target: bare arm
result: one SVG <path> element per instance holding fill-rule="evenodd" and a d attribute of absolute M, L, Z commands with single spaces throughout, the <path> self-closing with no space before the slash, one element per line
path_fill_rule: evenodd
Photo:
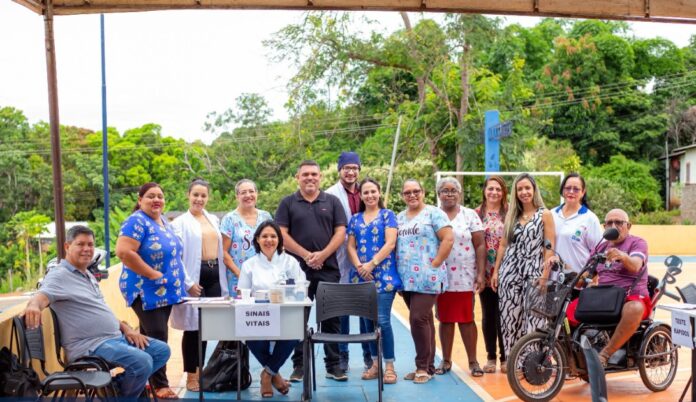
<path fill-rule="evenodd" d="M 289 232 L 287 227 L 281 226 L 280 227 L 283 239 L 284 248 L 288 251 L 296 255 L 297 255 L 306 260 L 309 256 L 310 252 L 303 247 L 293 239 Z"/>
<path fill-rule="evenodd" d="M 230 247 L 232 242 L 230 238 L 226 235 L 222 233 L 223 253 L 223 261 L 227 269 L 232 272 L 235 276 L 239 277 L 241 271 L 239 267 L 235 264 L 233 259 L 229 252 Z"/>
<path fill-rule="evenodd" d="M 484 231 L 480 231 L 472 232 L 472 242 L 474 247 L 476 260 L 476 271 L 477 273 L 475 281 L 475 291 L 479 292 L 483 290 L 483 286 L 485 274 L 486 252 L 485 236 Z"/>
<path fill-rule="evenodd" d="M 433 260 L 431 264 L 433 267 L 437 267 L 441 265 L 446 259 L 449 255 L 453 246 L 454 242 L 454 234 L 451 226 L 446 226 L 437 231 L 437 236 L 440 241 L 440 243 L 437 254 Z"/>
<path fill-rule="evenodd" d="M 155 270 L 148 265 L 144 261 L 137 252 L 140 246 L 140 242 L 127 236 L 119 236 L 117 240 L 116 249 L 116 254 L 121 261 L 130 269 L 137 274 L 152 280 L 157 280 L 164 275 L 160 272 Z"/>
<path fill-rule="evenodd" d="M 615 248 L 610 248 L 607 252 L 607 259 L 611 261 L 618 261 L 623 264 L 624 268 L 632 273 L 637 274 L 642 269 L 644 262 L 642 258 L 638 256 L 631 256 L 625 252 L 619 250 Z"/>
<path fill-rule="evenodd" d="M 41 325 L 41 314 L 44 309 L 49 306 L 50 302 L 47 296 L 40 292 L 37 292 L 27 303 L 24 313 L 24 318 L 26 327 L 30 329 L 34 329 Z"/>
<path fill-rule="evenodd" d="M 357 252 L 356 241 L 355 236 L 349 235 L 346 249 L 349 258 L 354 267 L 358 268 L 362 264 L 359 259 Z"/>
<path fill-rule="evenodd" d="M 132 328 L 124 321 L 119 321 L 119 328 L 122 333 L 129 343 L 141 349 L 145 349 L 149 344 L 149 340 L 146 336 L 141 334 L 137 331 Z"/>
<path fill-rule="evenodd" d="M 323 264 L 343 243 L 345 241 L 346 227 L 341 225 L 342 226 L 334 226 L 334 233 L 331 238 L 329 244 L 322 250 L 312 255 L 307 263 L 312 267 L 316 269 L 320 269 Z"/>
<path fill-rule="evenodd" d="M 551 251 L 545 247 L 543 251 L 544 255 L 544 266 L 543 270 L 542 277 L 548 278 L 550 269 L 552 262 L 556 259 L 555 255 L 553 251 L 555 248 L 555 225 L 552 214 L 551 210 L 544 210 L 542 215 L 542 219 L 544 226 L 544 238 L 551 243 Z"/>
<path fill-rule="evenodd" d="M 496 260 L 494 268 L 491 277 L 491 286 L 494 291 L 497 291 L 498 285 L 498 279 L 499 271 L 502 261 L 504 255 L 507 247 L 507 237 L 503 236 L 500 243 L 496 256 Z"/>
<path fill-rule="evenodd" d="M 397 233 L 397 228 L 385 228 L 385 243 L 373 257 L 371 260 L 361 265 L 359 272 L 364 279 L 369 280 L 373 280 L 372 272 L 380 262 L 389 257 L 390 254 L 394 249 L 396 245 Z M 374 260 L 379 263 L 375 265 Z"/>

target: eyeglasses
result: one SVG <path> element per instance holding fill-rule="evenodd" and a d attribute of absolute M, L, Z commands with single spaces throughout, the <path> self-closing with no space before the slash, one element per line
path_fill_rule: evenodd
<path fill-rule="evenodd" d="M 604 226 L 610 227 L 613 226 L 620 227 L 629 222 L 622 220 L 608 220 L 610 221 L 605 221 Z"/>
<path fill-rule="evenodd" d="M 568 186 L 563 188 L 563 191 L 567 193 L 578 193 L 582 192 L 582 189 L 578 187 L 577 187 Z"/>
<path fill-rule="evenodd" d="M 440 195 L 451 196 L 459 194 L 459 191 L 458 191 L 454 189 L 450 190 L 448 189 L 444 189 L 446 190 L 441 190 L 439 193 Z"/>
<path fill-rule="evenodd" d="M 405 191 L 402 194 L 402 195 L 407 198 L 413 196 L 418 196 L 423 191 L 419 189 L 415 189 L 417 190 Z"/>
<path fill-rule="evenodd" d="M 345 166 L 341 169 L 347 172 L 358 172 L 360 171 L 360 167 L 351 167 Z"/>

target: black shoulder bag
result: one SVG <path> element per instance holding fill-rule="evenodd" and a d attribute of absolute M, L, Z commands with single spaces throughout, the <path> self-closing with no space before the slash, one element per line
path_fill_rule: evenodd
<path fill-rule="evenodd" d="M 208 363 L 202 371 L 202 376 L 201 387 L 203 391 L 210 392 L 221 392 L 233 390 L 237 390 L 237 372 L 241 369 L 241 379 L 240 390 L 245 390 L 251 385 L 252 379 L 249 368 L 249 350 L 245 343 L 240 346 L 241 354 L 240 365 L 238 364 L 237 353 L 237 341 L 219 341 Z"/>
<path fill-rule="evenodd" d="M 586 288 L 580 292 L 579 299 L 575 313 L 575 319 L 580 322 L 590 324 L 614 324 L 620 321 L 623 307 L 626 297 L 632 290 L 647 268 L 647 262 L 640 271 L 627 291 L 622 287 L 611 285 L 600 285 Z"/>
<path fill-rule="evenodd" d="M 19 353 L 19 357 L 11 352 L 7 347 L 3 347 L 0 351 L 0 396 L 16 398 L 38 398 L 41 386 L 37 373 L 31 367 L 30 361 L 27 350 L 26 339 L 23 334 L 22 328 L 13 321 L 10 343 L 10 349 L 16 340 L 17 352 Z"/>

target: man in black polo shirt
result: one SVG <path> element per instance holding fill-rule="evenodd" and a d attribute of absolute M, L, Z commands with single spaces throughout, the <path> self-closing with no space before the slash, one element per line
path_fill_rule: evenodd
<path fill-rule="evenodd" d="M 320 190 L 321 173 L 318 164 L 310 160 L 301 162 L 296 175 L 300 190 L 284 198 L 276 211 L 275 219 L 282 231 L 285 250 L 297 258 L 310 283 L 308 295 L 313 301 L 319 281 L 338 283 L 340 279 L 340 273 L 335 252 L 345 239 L 346 215 L 338 198 Z M 339 367 L 338 344 L 324 344 L 326 377 L 339 381 L 347 381 L 346 373 Z M 294 369 L 289 381 L 298 382 L 303 380 L 302 343 L 296 347 L 292 357 Z M 340 333 L 340 323 L 338 317 L 321 322 L 322 330 L 328 333 Z"/>

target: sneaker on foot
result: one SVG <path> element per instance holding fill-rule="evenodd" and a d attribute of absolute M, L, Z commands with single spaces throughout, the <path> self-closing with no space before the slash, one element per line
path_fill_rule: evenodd
<path fill-rule="evenodd" d="M 301 367 L 294 367 L 293 371 L 290 376 L 289 379 L 290 382 L 301 382 L 303 381 L 304 373 L 304 369 Z"/>
<path fill-rule="evenodd" d="M 348 376 L 346 374 L 344 370 L 343 371 L 340 367 L 336 367 L 331 369 L 327 369 L 326 374 L 326 378 L 328 378 L 332 379 L 336 381 L 346 381 L 348 380 Z"/>
<path fill-rule="evenodd" d="M 339 357 L 339 367 L 345 372 L 349 371 L 349 356 L 348 352 L 340 352 Z"/>

